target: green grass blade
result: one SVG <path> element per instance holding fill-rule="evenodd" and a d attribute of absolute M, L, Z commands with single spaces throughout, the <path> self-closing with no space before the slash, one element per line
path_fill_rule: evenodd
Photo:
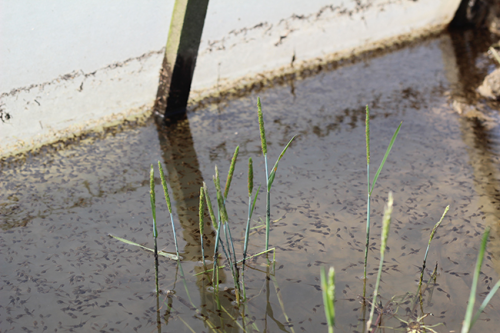
<path fill-rule="evenodd" d="M 124 243 L 135 246 L 139 247 L 147 251 L 152 252 L 154 253 L 154 249 L 151 249 L 135 242 L 109 234 L 109 237 L 116 239 Z M 174 254 L 173 254 L 163 251 L 158 251 L 158 255 L 174 260 L 177 260 L 181 258 Z"/>
<path fill-rule="evenodd" d="M 326 273 L 324 267 L 321 267 L 320 275 L 321 277 L 321 285 L 324 304 L 325 314 L 327 321 L 329 329 L 329 333 L 334 333 L 335 319 L 335 272 L 333 267 L 330 267 L 329 273 L 327 279 Z"/>
<path fill-rule="evenodd" d="M 219 168 L 215 167 L 215 172 L 216 174 L 213 179 L 215 187 L 216 187 L 217 199 L 218 207 L 221 221 L 223 224 L 228 221 L 227 213 L 225 208 L 224 199 L 224 198 L 221 191 L 220 183 L 220 179 L 218 169 Z"/>
<path fill-rule="evenodd" d="M 207 206 L 209 211 L 210 219 L 211 217 L 212 224 L 217 231 L 218 229 L 218 224 L 216 219 L 210 197 L 208 193 L 208 191 L 207 186 L 205 182 L 203 182 L 203 186 L 204 194 L 206 201 Z"/>
<path fill-rule="evenodd" d="M 171 202 L 166 181 L 161 163 L 158 160 L 158 165 L 161 179 L 162 185 L 164 192 L 165 198 L 169 212 L 170 213 L 172 213 Z"/>
<path fill-rule="evenodd" d="M 462 333 L 467 333 L 471 331 L 472 325 L 472 317 L 475 300 L 478 281 L 483 260 L 490 231 L 489 227 L 485 231 L 482 240 L 480 249 L 477 260 L 472 282 L 470 296 L 462 328 Z"/>
<path fill-rule="evenodd" d="M 383 159 L 375 175 L 370 191 L 370 195 L 371 195 L 377 180 L 379 176 L 386 161 L 387 157 L 388 157 L 393 145 L 400 130 L 402 123 L 402 121 L 399 125 L 392 138 L 387 149 Z"/>
<path fill-rule="evenodd" d="M 258 115 L 259 127 L 261 139 L 261 143 L 263 154 L 263 155 L 267 155 L 267 144 L 265 132 L 263 116 L 261 103 L 260 98 L 259 96 L 257 99 Z"/>
<path fill-rule="evenodd" d="M 234 170 L 237 158 L 239 151 L 239 146 L 237 146 L 234 153 L 233 157 L 231 161 L 230 167 L 227 178 L 224 193 L 224 198 L 227 198 L 230 186 L 234 172 Z"/>
<path fill-rule="evenodd" d="M 486 307 L 490 301 L 493 296 L 495 295 L 498 290 L 500 286 L 500 280 L 499 280 L 490 291 L 486 297 L 483 301 L 481 305 L 477 311 L 474 317 L 471 322 L 471 324 L 470 326 L 472 327 L 478 319 L 480 315 Z"/>
<path fill-rule="evenodd" d="M 251 213 L 250 217 L 252 216 L 256 203 L 257 197 L 260 191 L 261 186 L 260 184 L 255 194 L 252 204 L 251 209 Z"/>
<path fill-rule="evenodd" d="M 367 299 L 366 298 L 367 265 L 369 245 L 371 224 L 370 223 L 370 207 L 371 199 L 370 176 L 370 131 L 369 127 L 370 115 L 369 116 L 370 111 L 368 105 L 366 105 L 365 128 L 366 152 L 367 164 L 366 162 L 367 170 L 367 207 L 366 238 L 364 256 L 364 262 L 363 285 L 363 300 Z"/>
<path fill-rule="evenodd" d="M 281 153 L 274 166 L 269 176 L 269 180 L 267 185 L 268 187 L 269 192 L 270 191 L 272 184 L 275 178 L 276 173 L 278 166 L 278 164 L 284 155 L 290 145 L 296 136 L 293 136 L 287 144 Z"/>

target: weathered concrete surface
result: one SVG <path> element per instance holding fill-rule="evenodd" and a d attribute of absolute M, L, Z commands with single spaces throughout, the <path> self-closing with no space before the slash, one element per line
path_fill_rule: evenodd
<path fill-rule="evenodd" d="M 41 145 L 149 111 L 156 96 L 159 75 L 173 3 L 155 0 L 132 4 L 115 1 L 100 2 L 90 1 L 82 5 L 60 0 L 50 4 L 22 1 L 3 3 L 0 20 L 2 39 L 0 46 L 0 114 L 0 157 Z M 262 79 L 293 71 L 299 68 L 331 60 L 440 29 L 450 22 L 460 0 L 365 0 L 263 1 L 241 2 L 212 0 L 209 6 L 192 86 L 191 100 L 197 100 L 219 91 L 243 86 Z"/>

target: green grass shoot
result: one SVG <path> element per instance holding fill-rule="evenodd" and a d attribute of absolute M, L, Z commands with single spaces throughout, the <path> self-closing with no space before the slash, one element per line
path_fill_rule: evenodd
<path fill-rule="evenodd" d="M 324 267 L 321 267 L 320 275 L 321 277 L 321 285 L 326 318 L 327 320 L 329 333 L 334 333 L 335 319 L 335 272 L 333 267 L 330 267 L 329 272 L 327 277 Z"/>

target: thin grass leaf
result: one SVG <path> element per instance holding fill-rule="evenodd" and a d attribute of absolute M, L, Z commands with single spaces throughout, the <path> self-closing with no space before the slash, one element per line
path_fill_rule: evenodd
<path fill-rule="evenodd" d="M 478 319 L 480 315 L 484 310 L 490 301 L 491 299 L 496 293 L 500 287 L 500 280 L 499 280 L 490 291 L 486 297 L 483 301 L 481 305 L 477 311 L 471 322 L 471 324 L 470 326 L 472 327 Z"/>
<path fill-rule="evenodd" d="M 321 285 L 324 304 L 325 314 L 327 321 L 329 329 L 329 333 L 334 333 L 335 319 L 335 272 L 333 267 L 330 267 L 328 277 L 327 279 L 326 273 L 324 267 L 321 267 L 320 275 L 321 279 Z"/>
<path fill-rule="evenodd" d="M 367 172 L 367 213 L 366 234 L 366 238 L 364 255 L 363 294 L 363 300 L 367 299 L 366 298 L 367 265 L 370 234 L 371 225 L 370 222 L 370 205 L 371 199 L 370 176 L 370 135 L 369 122 L 370 118 L 369 113 L 370 111 L 368 105 L 366 105 L 365 131 L 366 149 L 366 154 L 367 162 L 366 166 Z M 365 305 L 364 300 L 362 305 Z"/>
<path fill-rule="evenodd" d="M 271 279 L 272 280 L 275 287 L 276 295 L 278 299 L 280 306 L 286 322 L 288 322 L 291 333 L 295 333 L 295 331 L 292 324 L 291 326 L 292 321 L 291 320 L 286 313 L 284 301 L 281 292 L 281 290 L 275 277 L 275 275 L 270 275 Z"/>
<path fill-rule="evenodd" d="M 135 246 L 139 247 L 147 251 L 152 252 L 154 253 L 154 249 L 151 249 L 135 242 L 109 234 L 109 237 L 116 239 L 124 243 Z M 158 255 L 174 260 L 176 260 L 180 259 L 177 255 L 169 253 L 169 252 L 162 251 L 158 251 Z"/>
<path fill-rule="evenodd" d="M 243 326 L 238 322 L 236 318 L 231 315 L 223 306 L 221 306 L 222 310 L 230 317 L 233 322 L 237 324 L 244 333 L 246 333 L 247 332 Z"/>
<path fill-rule="evenodd" d="M 254 209 L 256 204 L 257 196 L 258 195 L 260 191 L 261 186 L 260 184 L 255 194 L 251 208 L 251 213 L 253 214 Z M 281 220 L 281 219 L 277 220 L 272 222 L 275 222 Z"/>
<path fill-rule="evenodd" d="M 172 213 L 171 202 L 166 181 L 161 163 L 158 160 L 158 165 L 161 179 L 162 185 L 164 192 L 165 198 L 167 205 L 169 213 Z"/>
<path fill-rule="evenodd" d="M 241 263 L 245 260 L 248 260 L 253 258 L 270 252 L 273 251 L 273 258 L 275 258 L 276 250 L 274 247 L 267 250 L 265 250 L 251 256 L 239 260 L 235 263 Z M 213 269 L 210 269 L 208 270 L 194 274 L 194 276 L 196 276 L 209 272 L 213 271 Z M 218 266 L 218 269 L 221 269 L 227 267 L 224 265 L 220 266 Z"/>
<path fill-rule="evenodd" d="M 179 315 L 180 316 L 177 316 L 184 324 L 192 333 L 197 333 L 184 319 L 181 319 L 183 318 Z"/>
<path fill-rule="evenodd" d="M 228 218 L 227 213 L 225 207 L 224 199 L 221 191 L 219 174 L 217 166 L 215 168 L 215 172 L 216 174 L 213 179 L 216 189 L 217 197 L 218 207 L 222 224 L 223 224 L 228 221 Z"/>
<path fill-rule="evenodd" d="M 462 333 L 466 333 L 470 332 L 473 324 L 472 320 L 472 316 L 476 295 L 477 286 L 479 278 L 481 268 L 483 261 L 490 230 L 489 226 L 484 232 L 479 253 L 478 256 L 472 282 L 470 296 L 462 328 Z"/>
<path fill-rule="evenodd" d="M 284 155 L 286 151 L 296 136 L 293 136 L 287 144 L 281 153 L 274 166 L 269 176 L 269 180 L 267 185 L 268 187 L 269 192 L 274 181 L 276 173 L 278 166 L 278 164 Z"/>
<path fill-rule="evenodd" d="M 218 224 L 216 218 L 215 220 L 215 215 L 213 209 L 213 208 L 210 197 L 208 193 L 208 191 L 207 186 L 205 182 L 203 182 L 203 186 L 204 194 L 206 201 L 207 206 L 209 211 L 210 219 L 211 217 L 212 224 L 217 231 L 218 229 Z"/>
<path fill-rule="evenodd" d="M 250 229 L 250 225 L 251 217 L 252 217 L 256 202 L 260 189 L 260 184 L 254 196 L 253 203 L 250 196 L 249 199 L 249 211 L 248 215 L 246 228 L 245 233 L 244 245 L 243 256 L 243 273 L 244 271 L 245 264 L 246 262 L 246 258 L 248 246 Z"/>
<path fill-rule="evenodd" d="M 259 128 L 260 132 L 261 140 L 262 151 L 264 156 L 267 155 L 267 144 L 265 132 L 263 116 L 261 103 L 260 98 L 259 96 L 257 99 L 258 114 Z"/>
<path fill-rule="evenodd" d="M 402 123 L 402 121 L 399 125 L 392 138 L 387 149 L 383 159 L 375 175 L 370 191 L 370 196 L 374 188 L 376 182 L 379 176 L 386 161 L 387 157 L 388 157 L 393 145 L 400 130 Z"/>

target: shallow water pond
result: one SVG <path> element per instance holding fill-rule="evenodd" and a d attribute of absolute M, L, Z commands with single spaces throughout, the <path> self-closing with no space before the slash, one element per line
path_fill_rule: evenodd
<path fill-rule="evenodd" d="M 491 40 L 483 33 L 443 34 L 332 69 L 315 70 L 261 91 L 189 111 L 187 119 L 162 129 L 152 120 L 85 137 L 67 147 L 59 144 L 23 158 L 1 161 L 0 224 L 0 326 L 2 332 L 87 332 L 91 331 L 146 332 L 209 332 L 211 324 L 227 332 L 327 332 L 319 280 L 320 266 L 336 268 L 337 332 L 362 332 L 365 314 L 358 297 L 363 291 L 363 267 L 366 209 L 365 104 L 371 107 L 372 176 L 380 163 L 391 136 L 402 120 L 402 129 L 372 195 L 372 230 L 369 257 L 368 294 L 373 290 L 378 264 L 382 210 L 389 191 L 394 192 L 395 204 L 380 292 L 385 312 L 382 323 L 386 332 L 405 326 L 394 314 L 408 322 L 409 301 L 402 296 L 415 292 L 429 233 L 447 205 L 451 206 L 430 248 L 426 278 L 438 262 L 436 283 L 426 289 L 421 311 L 434 314 L 425 319 L 426 325 L 444 324 L 433 328 L 439 332 L 459 332 L 464 315 L 481 236 L 488 225 L 492 231 L 478 289 L 477 304 L 500 277 L 500 133 L 498 105 L 478 98 L 473 90 L 496 65 L 484 54 Z M 236 253 L 241 258 L 247 210 L 247 159 L 253 157 L 256 185 L 265 183 L 256 112 L 257 95 L 262 99 L 271 164 L 275 161 L 284 146 L 293 135 L 298 135 L 280 164 L 272 192 L 272 225 L 270 243 L 276 250 L 275 270 L 268 267 L 264 256 L 251 260 L 245 274 L 248 300 L 239 310 L 235 307 L 230 270 L 221 271 L 220 299 L 225 310 L 220 314 L 216 309 L 208 281 L 196 273 L 202 271 L 198 224 L 198 192 L 205 180 L 214 199 L 212 176 L 217 164 L 224 180 L 235 146 L 241 146 L 237 165 L 227 204 L 233 238 L 237 238 Z M 171 192 L 184 278 L 174 261 L 160 259 L 160 327 L 157 326 L 154 265 L 152 254 L 109 238 L 109 233 L 152 247 L 153 241 L 149 194 L 149 165 L 163 162 Z M 159 247 L 170 252 L 176 251 L 159 177 L 156 182 Z M 249 253 L 259 253 L 264 247 L 265 193 L 261 190 L 252 224 Z M 500 318 L 500 295 L 495 296 L 473 330 L 479 332 L 497 332 Z M 486 114 L 482 120 L 458 116 L 452 105 L 457 102 L 479 108 Z M 205 230 L 206 254 L 213 253 L 215 234 L 211 225 Z"/>

